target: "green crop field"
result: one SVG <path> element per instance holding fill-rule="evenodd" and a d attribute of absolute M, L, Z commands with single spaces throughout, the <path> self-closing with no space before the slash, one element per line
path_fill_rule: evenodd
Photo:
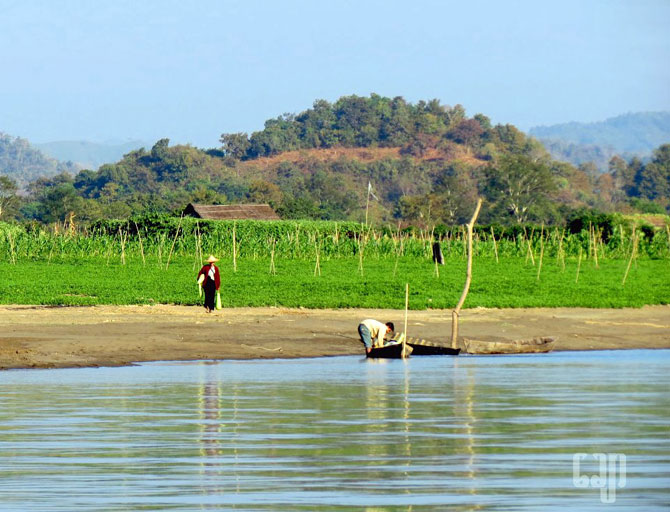
<path fill-rule="evenodd" d="M 410 285 L 410 309 L 454 308 L 463 289 L 466 261 L 462 232 L 446 233 L 440 241 L 446 265 L 435 266 L 431 259 L 434 234 L 366 230 L 360 225 L 328 222 L 238 223 L 209 223 L 173 219 L 166 225 L 150 227 L 129 223 L 105 226 L 97 231 L 81 232 L 53 231 L 0 224 L 0 304 L 94 305 L 99 304 L 200 304 L 195 277 L 203 259 L 211 252 L 221 258 L 223 306 L 251 306 L 404 308 L 405 282 Z M 606 239 L 594 230 L 573 234 L 541 228 L 539 232 L 500 234 L 480 230 L 475 240 L 472 285 L 464 307 L 633 307 L 670 303 L 670 248 L 666 231 L 649 238 L 620 230 Z"/>

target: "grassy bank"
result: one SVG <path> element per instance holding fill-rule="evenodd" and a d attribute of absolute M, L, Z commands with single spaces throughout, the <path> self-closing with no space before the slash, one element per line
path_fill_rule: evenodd
<path fill-rule="evenodd" d="M 237 258 L 234 272 L 232 257 L 220 261 L 222 276 L 222 299 L 225 306 L 278 306 L 320 308 L 358 307 L 381 308 L 404 308 L 404 283 L 410 283 L 410 308 L 454 308 L 462 289 L 465 272 L 465 260 L 461 257 L 447 257 L 446 264 L 438 269 L 426 258 L 406 257 L 363 259 L 363 270 L 357 257 L 327 259 L 320 261 L 320 275 L 315 275 L 315 260 L 275 258 L 275 273 L 270 272 L 271 258 Z M 526 258 L 508 257 L 497 262 L 491 257 L 475 258 L 472 285 L 465 307 L 637 307 L 647 304 L 670 304 L 670 260 L 639 259 L 632 263 L 624 286 L 622 282 L 629 263 L 626 259 L 607 259 L 596 262 L 577 258 L 545 259 L 541 268 Z M 167 267 L 134 259 L 122 264 L 101 258 L 70 262 L 45 262 L 25 261 L 0 263 L 0 302 L 6 304 L 56 304 L 70 305 L 171 303 L 178 304 L 199 304 L 195 275 L 198 267 L 192 257 L 179 257 Z"/>
<path fill-rule="evenodd" d="M 110 221 L 81 230 L 72 225 L 49 228 L 0 224 L 0 303 L 84 305 L 107 304 L 200 303 L 194 276 L 209 252 L 220 256 L 223 281 L 223 301 L 226 306 L 355 307 L 404 308 L 404 285 L 410 283 L 410 308 L 454 308 L 462 289 L 465 276 L 465 231 L 457 227 L 441 233 L 411 230 L 374 229 L 353 223 L 321 222 L 199 221 L 195 219 L 147 218 L 142 222 Z M 574 234 L 558 228 L 514 226 L 505 228 L 479 227 L 475 234 L 473 283 L 465 307 L 637 307 L 647 304 L 670 304 L 670 228 L 651 230 L 624 229 L 623 224 L 607 232 L 591 226 Z M 431 262 L 433 242 L 438 239 L 447 264 L 436 268 Z"/>

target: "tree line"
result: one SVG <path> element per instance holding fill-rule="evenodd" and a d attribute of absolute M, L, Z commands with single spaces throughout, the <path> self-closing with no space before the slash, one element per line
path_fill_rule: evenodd
<path fill-rule="evenodd" d="M 564 223 L 571 213 L 585 208 L 608 212 L 667 212 L 670 208 L 670 144 L 657 147 L 651 162 L 613 157 L 608 173 L 600 173 L 592 164 L 577 166 L 553 160 L 541 143 L 510 125 L 494 124 L 481 113 L 469 118 L 461 106 L 448 107 L 435 100 L 412 104 L 401 98 L 386 98 L 374 94 L 369 97 L 346 96 L 333 103 L 318 99 L 312 108 L 296 115 L 288 113 L 266 122 L 264 129 L 249 135 L 245 133 L 221 134 L 221 147 L 207 150 L 186 146 L 170 146 L 168 138 L 159 140 L 149 149 L 132 150 L 118 162 L 101 166 L 98 171 L 64 172 L 30 181 L 24 195 L 17 194 L 17 183 L 6 176 L 0 178 L 0 218 L 50 223 L 73 214 L 81 223 L 114 218 L 122 219 L 142 213 L 177 213 L 189 202 L 217 204 L 240 202 L 268 202 L 283 218 L 361 221 L 365 218 L 368 190 L 371 185 L 370 219 L 377 223 L 458 224 L 467 220 L 477 195 L 486 198 L 481 221 L 514 224 L 529 222 Z"/>

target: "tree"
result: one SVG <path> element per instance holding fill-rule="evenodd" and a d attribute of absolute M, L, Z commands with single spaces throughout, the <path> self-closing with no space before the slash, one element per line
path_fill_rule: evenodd
<path fill-rule="evenodd" d="M 151 157 L 157 160 L 160 160 L 166 157 L 169 144 L 169 138 L 164 138 L 157 141 L 154 145 L 151 150 Z"/>
<path fill-rule="evenodd" d="M 241 160 L 247 156 L 247 153 L 251 145 L 247 133 L 241 132 L 236 133 L 225 133 L 221 135 L 220 141 L 223 145 L 222 149 L 225 156 L 229 156 L 237 160 Z"/>
<path fill-rule="evenodd" d="M 640 197 L 652 200 L 670 198 L 670 144 L 666 144 L 661 146 L 654 151 L 654 156 L 651 162 L 640 167 L 636 176 L 637 189 Z"/>
<path fill-rule="evenodd" d="M 545 164 L 531 160 L 527 157 L 519 155 L 511 155 L 502 158 L 497 165 L 491 165 L 485 170 L 486 178 L 484 190 L 488 200 L 508 211 L 519 224 L 528 221 L 533 208 L 545 201 L 556 187 L 553 177 L 549 169 Z"/>
<path fill-rule="evenodd" d="M 249 199 L 255 203 L 268 203 L 271 207 L 276 208 L 280 205 L 282 198 L 282 193 L 280 189 L 276 184 L 263 180 L 257 180 L 251 183 L 249 191 Z"/>
<path fill-rule="evenodd" d="M 15 214 L 19 201 L 17 195 L 16 196 L 18 188 L 16 182 L 12 179 L 6 176 L 0 176 L 0 220 L 6 219 Z"/>
<path fill-rule="evenodd" d="M 485 130 L 479 122 L 473 119 L 464 119 L 446 133 L 448 138 L 460 144 L 472 145 L 477 142 Z"/>

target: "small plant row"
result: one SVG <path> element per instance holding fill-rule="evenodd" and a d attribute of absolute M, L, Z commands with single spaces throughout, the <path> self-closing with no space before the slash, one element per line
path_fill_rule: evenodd
<path fill-rule="evenodd" d="M 445 257 L 465 256 L 465 233 L 463 229 L 455 229 L 436 237 L 434 230 L 402 230 L 380 229 L 350 222 L 345 223 L 321 221 L 205 221 L 196 219 L 162 218 L 157 220 L 145 219 L 142 223 L 135 221 L 107 221 L 80 230 L 70 224 L 36 228 L 0 223 L 0 261 L 16 262 L 20 260 L 43 261 L 111 260 L 125 262 L 130 259 L 143 262 L 152 261 L 167 266 L 172 258 L 189 256 L 199 263 L 211 253 L 223 258 L 335 259 L 339 258 L 380 259 L 411 257 L 430 260 L 433 255 L 433 245 L 437 242 Z M 479 226 L 475 233 L 474 256 L 491 258 L 522 257 L 533 260 L 541 253 L 546 258 L 563 259 L 573 257 L 593 259 L 626 259 L 635 250 L 637 258 L 670 259 L 670 228 L 658 230 L 651 236 L 635 228 L 628 230 L 621 226 L 607 237 L 592 225 L 575 234 L 559 228 L 509 229 L 513 236 L 501 236 L 493 226 Z"/>

